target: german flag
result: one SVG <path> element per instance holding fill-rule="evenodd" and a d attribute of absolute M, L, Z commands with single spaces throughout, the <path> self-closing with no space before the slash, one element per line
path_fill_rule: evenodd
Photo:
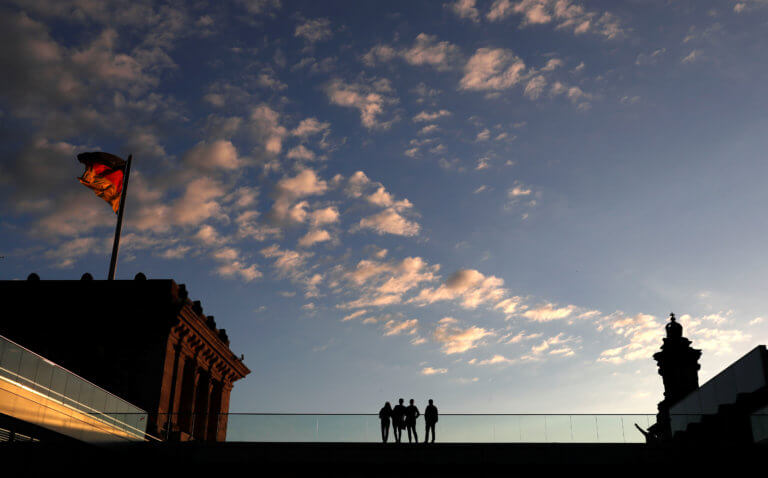
<path fill-rule="evenodd" d="M 118 212 L 123 185 L 126 165 L 126 161 L 118 157 L 108 153 L 100 152 L 87 152 L 78 154 L 78 160 L 85 165 L 86 169 L 82 176 L 78 178 L 81 183 L 94 191 L 96 195 L 107 201 L 111 205 L 114 212 Z"/>

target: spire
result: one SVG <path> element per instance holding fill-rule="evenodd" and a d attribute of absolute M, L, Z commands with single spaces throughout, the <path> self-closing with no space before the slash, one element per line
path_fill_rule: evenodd
<path fill-rule="evenodd" d="M 669 339 L 681 339 L 683 330 L 682 326 L 677 322 L 674 313 L 670 313 L 670 320 L 665 327 L 668 340 Z"/>

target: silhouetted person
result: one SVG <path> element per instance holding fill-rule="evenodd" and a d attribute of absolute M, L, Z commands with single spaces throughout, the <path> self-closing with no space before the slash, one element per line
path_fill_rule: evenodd
<path fill-rule="evenodd" d="M 386 402 L 379 412 L 379 416 L 381 423 L 381 430 L 383 443 L 387 443 L 388 439 L 389 432 L 390 426 L 390 422 L 393 412 L 392 408 L 389 402 Z"/>
<path fill-rule="evenodd" d="M 414 404 L 414 399 L 409 400 L 410 405 L 406 409 L 406 426 L 408 434 L 409 442 L 411 444 L 411 433 L 413 433 L 413 440 L 418 443 L 417 433 L 415 428 L 416 420 L 420 415 L 418 408 Z"/>
<path fill-rule="evenodd" d="M 432 444 L 435 440 L 435 425 L 438 421 L 438 409 L 433 404 L 433 400 L 429 398 L 429 405 L 425 409 L 424 415 L 425 423 L 425 443 L 429 442 L 429 433 L 431 429 L 432 435 Z"/>
<path fill-rule="evenodd" d="M 405 427 L 405 422 L 406 408 L 403 404 L 405 399 L 399 398 L 399 404 L 394 407 L 392 413 L 392 420 L 393 430 L 396 442 L 399 443 L 401 442 L 402 431 Z"/>

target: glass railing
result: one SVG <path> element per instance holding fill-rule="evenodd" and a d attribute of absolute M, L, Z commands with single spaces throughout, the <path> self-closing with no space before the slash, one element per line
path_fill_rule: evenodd
<path fill-rule="evenodd" d="M 441 414 L 435 428 L 438 441 L 444 443 L 640 443 L 646 440 L 634 424 L 646 429 L 656 421 L 655 415 L 588 415 L 574 414 L 562 415 L 494 414 L 490 415 L 470 414 Z M 227 430 L 227 441 L 246 442 L 380 442 L 382 438 L 380 422 L 377 415 L 357 414 L 229 414 Z M 420 440 L 424 440 L 425 424 L 422 417 L 418 419 L 415 428 Z M 408 442 L 408 433 L 403 429 L 402 440 Z M 390 426 L 389 441 L 394 441 L 393 431 Z"/>
<path fill-rule="evenodd" d="M 0 399 L 1 413 L 76 437 L 113 436 L 131 440 L 144 440 L 147 424 L 147 412 L 108 392 L 41 356 L 1 336 L 0 337 L 0 385 L 4 384 L 2 391 L 4 395 Z"/>
<path fill-rule="evenodd" d="M 646 429 L 656 421 L 655 415 L 647 414 L 441 414 L 436 427 L 437 441 L 444 443 L 644 443 L 645 438 L 635 425 Z M 321 414 L 229 413 L 214 421 L 226 427 L 226 440 L 230 442 L 298 442 L 372 443 L 382 441 L 380 421 L 376 414 Z M 162 419 L 170 423 L 186 423 L 189 430 L 195 430 L 193 423 L 199 420 L 211 423 L 211 415 L 184 414 Z M 421 416 L 417 421 L 416 428 L 419 440 L 424 440 L 425 422 Z M 389 443 L 394 441 L 393 428 L 389 428 Z M 402 441 L 408 442 L 407 430 L 402 431 Z"/>

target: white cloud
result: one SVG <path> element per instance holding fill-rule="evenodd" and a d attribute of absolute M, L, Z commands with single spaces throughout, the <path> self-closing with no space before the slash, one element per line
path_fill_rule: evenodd
<path fill-rule="evenodd" d="M 513 14 L 522 16 L 522 26 L 541 25 L 553 22 L 557 29 L 567 29 L 578 35 L 589 32 L 602 35 L 609 39 L 615 38 L 623 33 L 623 29 L 615 16 L 607 12 L 588 11 L 584 6 L 575 3 L 571 0 L 521 0 L 514 3 L 510 0 L 495 0 L 486 18 L 490 21 L 500 21 Z"/>
<path fill-rule="evenodd" d="M 436 111 L 430 112 L 426 111 L 422 111 L 418 114 L 414 116 L 412 120 L 415 122 L 431 122 L 441 118 L 450 116 L 451 112 L 447 110 L 443 109 Z"/>
<path fill-rule="evenodd" d="M 307 205 L 305 202 L 294 204 L 299 199 L 308 196 L 324 194 L 328 188 L 327 182 L 319 178 L 314 170 L 310 169 L 304 169 L 292 177 L 288 176 L 284 177 L 277 183 L 274 194 L 275 201 L 269 215 L 275 220 L 279 222 L 302 222 L 306 219 L 307 215 L 304 209 Z"/>
<path fill-rule="evenodd" d="M 273 10 L 277 10 L 281 8 L 281 0 L 237 0 L 237 3 L 241 5 L 247 12 L 254 15 L 271 14 Z"/>
<path fill-rule="evenodd" d="M 335 79 L 328 83 L 324 89 L 331 103 L 339 106 L 353 108 L 357 109 L 360 113 L 361 121 L 366 128 L 373 129 L 377 128 L 386 129 L 391 126 L 391 122 L 384 122 L 380 121 L 379 117 L 384 114 L 385 106 L 396 102 L 397 101 L 386 93 L 390 92 L 375 88 L 375 81 L 373 86 L 365 83 L 347 83 L 340 79 Z"/>
<path fill-rule="evenodd" d="M 327 230 L 321 229 L 310 229 L 303 237 L 299 239 L 298 244 L 302 247 L 310 247 L 317 243 L 322 242 L 330 241 L 332 239 L 330 234 Z"/>
<path fill-rule="evenodd" d="M 234 277 L 238 276 L 247 282 L 249 282 L 261 277 L 262 273 L 258 270 L 256 265 L 245 265 L 240 259 L 240 251 L 229 247 L 216 250 L 211 254 L 215 259 L 224 263 L 215 270 L 221 277 Z"/>
<path fill-rule="evenodd" d="M 253 137 L 261 146 L 268 155 L 274 155 L 279 154 L 282 150 L 282 142 L 287 134 L 287 129 L 279 124 L 280 114 L 265 104 L 261 104 L 252 109 L 250 117 L 250 130 Z"/>
<path fill-rule="evenodd" d="M 236 149 L 231 141 L 223 140 L 218 140 L 210 143 L 203 141 L 197 144 L 184 155 L 183 160 L 189 164 L 203 170 L 212 170 L 219 169 L 230 170 L 235 169 L 241 166 Z"/>
<path fill-rule="evenodd" d="M 361 298 L 343 305 L 347 308 L 388 305 L 402 302 L 402 296 L 422 283 L 435 280 L 439 266 L 431 266 L 423 259 L 419 257 L 407 257 L 399 261 L 379 261 L 367 259 L 359 261 L 354 269 L 343 273 L 343 278 L 349 285 L 362 293 Z"/>
<path fill-rule="evenodd" d="M 493 335 L 493 332 L 477 326 L 473 326 L 463 329 L 452 322 L 447 321 L 440 324 L 435 330 L 433 336 L 434 340 L 442 345 L 442 351 L 446 354 L 453 354 L 465 352 L 478 346 L 481 340 L 486 337 Z"/>
<path fill-rule="evenodd" d="M 553 304 L 549 303 L 538 307 L 527 310 L 521 314 L 531 320 L 538 322 L 546 322 L 568 318 L 576 309 L 576 307 L 572 305 L 558 308 Z"/>
<path fill-rule="evenodd" d="M 330 123 L 318 121 L 315 117 L 310 117 L 301 121 L 297 127 L 293 130 L 291 132 L 294 136 L 307 137 L 326 131 L 330 128 Z"/>
<path fill-rule="evenodd" d="M 297 26 L 294 32 L 294 36 L 304 38 L 307 42 L 312 43 L 330 39 L 333 33 L 330 27 L 330 20 L 326 18 L 319 18 L 317 19 L 310 19 Z"/>
<path fill-rule="evenodd" d="M 456 1 L 443 5 L 447 8 L 459 17 L 459 18 L 468 19 L 474 22 L 478 22 L 480 15 L 479 11 L 476 7 L 476 0 L 456 0 Z"/>
<path fill-rule="evenodd" d="M 683 63 L 692 63 L 700 59 L 702 55 L 701 51 L 699 50 L 692 50 L 692 51 L 680 61 Z"/>
<path fill-rule="evenodd" d="M 503 279 L 493 276 L 486 276 L 476 270 L 470 269 L 461 269 L 449 277 L 445 283 L 436 288 L 426 288 L 421 290 L 417 296 L 410 301 L 422 305 L 431 304 L 439 301 L 456 299 L 461 301 L 462 306 L 469 309 L 473 309 L 486 302 L 500 302 L 507 292 L 503 287 Z"/>
<path fill-rule="evenodd" d="M 494 0 L 493 4 L 492 4 L 490 9 L 486 15 L 487 20 L 493 22 L 502 20 L 508 16 L 512 13 L 512 5 L 511 0 Z"/>
<path fill-rule="evenodd" d="M 362 309 L 353 312 L 349 314 L 342 318 L 342 321 L 350 321 L 360 317 L 366 314 L 368 310 Z"/>
<path fill-rule="evenodd" d="M 416 38 L 413 45 L 401 53 L 404 60 L 410 64 L 419 66 L 424 65 L 428 65 L 440 70 L 446 70 L 452 68 L 455 61 L 459 55 L 459 50 L 457 46 L 445 41 L 438 41 L 436 36 L 420 33 Z"/>
<path fill-rule="evenodd" d="M 412 66 L 430 66 L 440 71 L 445 71 L 453 68 L 461 56 L 460 49 L 455 45 L 447 41 L 439 41 L 436 36 L 421 33 L 416 36 L 413 45 L 399 50 L 389 45 L 377 45 L 371 48 L 362 58 L 365 64 L 372 66 L 379 62 L 388 62 L 400 58 Z"/>
<path fill-rule="evenodd" d="M 308 258 L 314 254 L 307 252 L 300 252 L 286 249 L 284 250 L 275 244 L 259 251 L 264 257 L 274 259 L 274 265 L 282 276 L 299 279 L 303 274 L 303 268 Z"/>
<path fill-rule="evenodd" d="M 542 75 L 538 75 L 529 79 L 524 89 L 524 95 L 532 100 L 538 99 L 542 94 L 547 86 L 547 82 L 546 78 Z"/>
<path fill-rule="evenodd" d="M 511 359 L 499 354 L 497 354 L 489 359 L 478 361 L 476 359 L 472 359 L 469 364 L 482 366 L 485 365 L 493 365 L 504 364 L 508 365 L 513 364 L 517 361 L 515 359 Z"/>
<path fill-rule="evenodd" d="M 303 145 L 298 145 L 287 152 L 286 157 L 290 159 L 305 160 L 310 161 L 315 159 L 315 153 L 307 148 Z"/>
<path fill-rule="evenodd" d="M 389 234 L 404 236 L 416 236 L 420 230 L 420 226 L 417 222 L 409 220 L 402 216 L 393 206 L 378 213 L 362 218 L 357 225 L 357 229 L 368 229 L 372 230 L 380 235 Z"/>
<path fill-rule="evenodd" d="M 418 324 L 418 320 L 414 319 L 399 321 L 393 319 L 388 321 L 384 324 L 385 336 L 400 335 L 398 334 L 404 333 L 410 335 L 416 334 Z"/>
<path fill-rule="evenodd" d="M 464 68 L 464 75 L 460 81 L 460 90 L 503 90 L 518 84 L 524 76 L 526 67 L 524 62 L 511 51 L 505 49 L 479 48 L 467 62 Z"/>
<path fill-rule="evenodd" d="M 430 366 L 422 368 L 421 373 L 423 375 L 427 375 L 446 374 L 448 370 L 444 368 L 434 368 Z"/>

